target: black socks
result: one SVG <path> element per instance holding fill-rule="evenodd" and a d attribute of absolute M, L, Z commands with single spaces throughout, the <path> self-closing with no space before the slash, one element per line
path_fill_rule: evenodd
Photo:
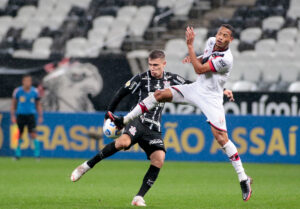
<path fill-rule="evenodd" d="M 88 166 L 91 168 L 93 168 L 97 163 L 106 158 L 114 154 L 119 151 L 119 150 L 115 148 L 115 141 L 111 142 L 111 143 L 106 145 L 102 150 L 91 159 L 87 162 Z"/>
<path fill-rule="evenodd" d="M 161 169 L 153 165 L 150 165 L 150 166 L 147 172 L 144 177 L 142 185 L 137 195 L 143 197 L 151 187 L 154 183 L 159 173 L 160 170 Z"/>

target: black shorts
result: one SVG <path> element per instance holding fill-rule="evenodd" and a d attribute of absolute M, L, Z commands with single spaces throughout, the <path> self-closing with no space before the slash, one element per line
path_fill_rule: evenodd
<path fill-rule="evenodd" d="M 29 133 L 36 132 L 36 121 L 35 116 L 34 114 L 22 115 L 24 114 L 21 114 L 17 115 L 17 123 L 20 133 L 20 137 L 24 130 L 24 127 L 27 126 L 28 130 Z"/>
<path fill-rule="evenodd" d="M 146 154 L 148 159 L 150 159 L 150 155 L 155 151 L 160 150 L 166 152 L 164 144 L 161 133 L 156 131 L 150 130 L 146 125 L 142 124 L 140 120 L 137 118 L 126 125 L 125 129 L 123 133 L 129 135 L 131 139 L 131 143 L 129 147 L 125 148 L 128 149 L 135 144 L 138 143 L 140 147 L 144 150 Z"/>

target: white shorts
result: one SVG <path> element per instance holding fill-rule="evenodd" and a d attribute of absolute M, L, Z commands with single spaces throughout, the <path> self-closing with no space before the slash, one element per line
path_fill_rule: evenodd
<path fill-rule="evenodd" d="M 225 114 L 223 104 L 223 97 L 218 97 L 203 93 L 198 89 L 202 88 L 196 83 L 198 82 L 193 82 L 195 83 L 181 85 L 177 85 L 169 87 L 172 93 L 173 97 L 172 102 L 179 103 L 189 103 L 198 107 L 199 107 L 204 114 L 207 118 L 207 120 L 210 124 L 212 126 L 219 130 L 226 131 L 227 131 L 225 116 Z"/>

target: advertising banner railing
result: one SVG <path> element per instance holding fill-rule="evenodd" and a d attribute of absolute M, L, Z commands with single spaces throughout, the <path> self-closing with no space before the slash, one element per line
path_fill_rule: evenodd
<path fill-rule="evenodd" d="M 299 152 L 300 142 L 300 117 L 253 116 L 241 116 L 227 115 L 228 136 L 235 143 L 244 162 L 271 163 L 300 163 L 300 156 Z M 104 137 L 97 141 L 87 137 L 87 132 L 92 131 L 102 134 L 102 129 L 104 114 L 102 113 L 89 114 L 83 113 L 81 114 L 45 113 L 45 122 L 37 127 L 38 138 L 42 143 L 42 157 L 85 158 L 90 158 L 112 140 Z M 166 160 L 200 161 L 228 161 L 228 159 L 211 134 L 210 126 L 207 124 L 203 115 L 171 115 L 165 114 L 162 123 L 163 130 L 162 134 L 167 151 Z M 1 124 L 0 135 L 0 156 L 13 156 L 16 143 L 16 126 L 11 124 L 9 113 L 0 113 Z M 146 155 L 137 144 L 127 151 L 122 151 L 111 157 L 113 159 L 146 159 Z M 27 133 L 23 134 L 21 147 L 23 156 L 33 156 L 32 145 Z"/>

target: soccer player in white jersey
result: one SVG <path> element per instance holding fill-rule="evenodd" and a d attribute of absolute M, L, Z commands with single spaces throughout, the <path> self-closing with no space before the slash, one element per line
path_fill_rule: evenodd
<path fill-rule="evenodd" d="M 251 187 L 252 179 L 246 175 L 236 147 L 228 137 L 224 110 L 223 105 L 223 88 L 232 68 L 233 62 L 233 57 L 229 48 L 229 44 L 233 39 L 234 30 L 232 26 L 227 24 L 220 25 L 220 27 L 215 37 L 208 38 L 203 56 L 196 57 L 193 45 L 195 34 L 192 27 L 187 27 L 186 32 L 186 41 L 189 53 L 189 56 L 182 61 L 185 63 L 190 63 L 193 65 L 195 72 L 198 76 L 196 82 L 188 84 L 172 86 L 163 90 L 158 90 L 153 94 L 149 95 L 124 117 L 109 113 L 109 117 L 115 123 L 117 127 L 121 128 L 130 121 L 142 114 L 143 112 L 151 110 L 158 102 L 183 102 L 190 103 L 200 108 L 207 118 L 207 120 L 211 127 L 212 133 L 215 138 L 230 159 L 239 179 L 242 192 L 242 197 L 244 201 L 248 201 L 250 199 L 252 192 Z"/>

